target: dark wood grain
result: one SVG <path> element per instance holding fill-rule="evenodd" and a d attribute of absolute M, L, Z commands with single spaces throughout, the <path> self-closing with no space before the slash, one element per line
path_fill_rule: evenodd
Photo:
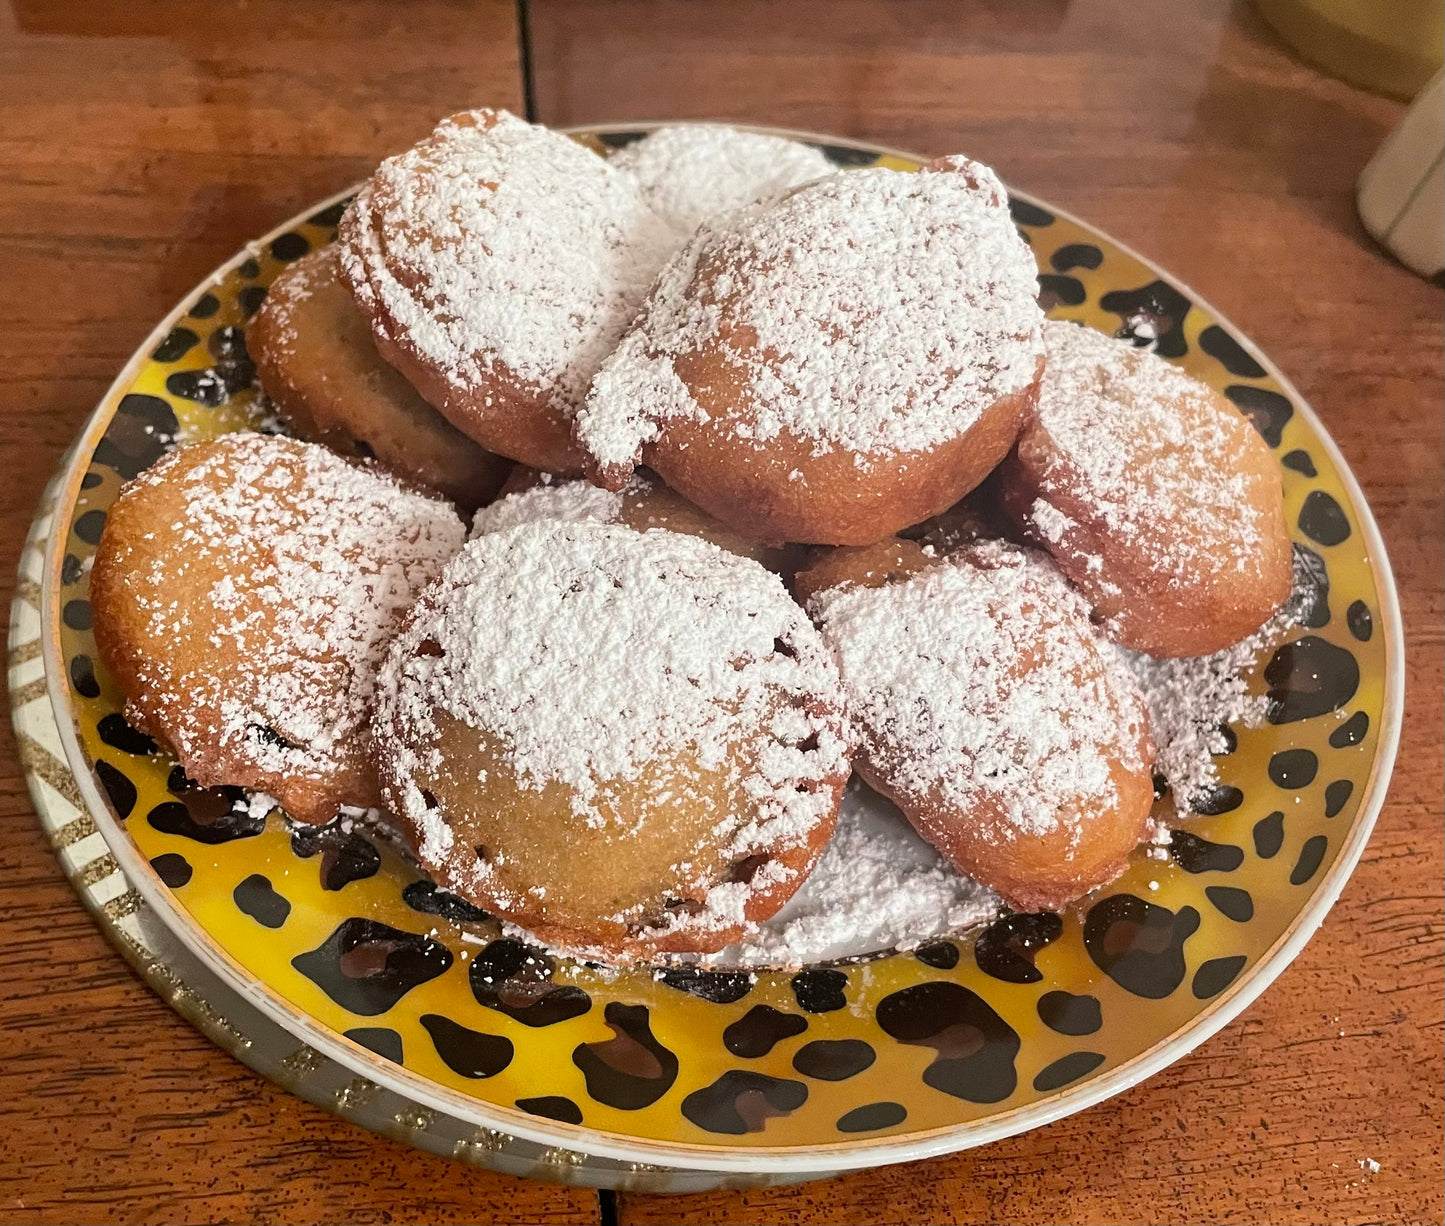
<path fill-rule="evenodd" d="M 532 0 L 531 32 L 538 117 L 554 124 L 657 117 L 722 118 L 807 128 L 936 153 L 964 151 L 997 165 L 1007 180 L 1095 223 L 1181 276 L 1264 347 L 1314 404 L 1354 468 L 1380 521 L 1399 580 L 1408 637 L 1408 708 L 1398 770 L 1366 859 L 1313 943 L 1262 1000 L 1193 1056 L 1120 1098 L 1036 1132 L 967 1154 L 790 1189 L 670 1199 L 623 1195 L 622 1222 L 1440 1221 L 1442 1103 L 1442 617 L 1442 292 L 1394 265 L 1366 239 L 1353 210 L 1353 180 L 1402 108 L 1325 78 L 1292 60 L 1247 8 L 1219 1 L 1123 5 L 1110 0 L 974 5 L 942 0 L 668 3 L 661 0 Z"/>
<path fill-rule="evenodd" d="M 521 80 L 513 3 L 281 3 L 18 3 L 0 9 L 0 474 L 3 597 L 8 606 L 15 559 L 41 489 L 64 449 L 127 356 L 179 297 L 246 240 L 364 175 L 379 157 L 413 142 L 447 111 L 481 101 L 521 106 Z M 596 1222 L 596 1195 L 477 1171 L 371 1135 L 287 1094 L 222 1054 L 137 980 L 78 904 L 45 845 L 18 771 L 8 720 L 0 732 L 0 1130 L 0 1222 L 326 1222 L 457 1221 Z"/>

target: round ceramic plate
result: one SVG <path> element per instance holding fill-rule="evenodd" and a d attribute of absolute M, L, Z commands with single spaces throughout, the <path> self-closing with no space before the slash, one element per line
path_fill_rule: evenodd
<path fill-rule="evenodd" d="M 971 934 L 855 964 L 819 965 L 795 972 L 611 971 L 529 952 L 359 828 L 294 831 L 233 789 L 199 789 L 123 717 L 118 693 L 96 658 L 87 597 L 89 562 L 116 491 L 174 444 L 252 424 L 257 414 L 244 328 L 280 267 L 332 238 L 346 199 L 331 200 L 241 252 L 164 321 L 101 403 L 57 478 L 31 540 L 12 628 L 12 695 L 33 792 L 68 872 L 107 926 L 186 1014 L 239 1055 L 288 1084 L 323 1066 L 355 1074 L 309 1095 L 358 1120 L 500 1168 L 653 1188 L 791 1178 L 960 1149 L 1041 1124 L 1118 1092 L 1178 1058 L 1230 1020 L 1282 970 L 1321 921 L 1359 857 L 1381 803 L 1396 744 L 1403 687 L 1399 614 L 1383 546 L 1360 492 L 1315 416 L 1250 343 L 1184 285 L 1083 224 L 1020 194 L 1012 214 L 1036 254 L 1047 309 L 1147 346 L 1219 389 L 1249 416 L 1280 460 L 1290 531 L 1319 581 L 1313 613 L 1256 662 L 1250 686 L 1269 697 L 1267 723 L 1236 729 L 1203 813 L 1176 832 L 1166 854 L 1141 850 L 1119 881 L 1059 914 L 1008 915 Z M 922 159 L 803 135 L 843 168 L 880 164 L 911 172 Z M 641 126 L 576 134 L 604 153 L 641 135 Z M 123 925 L 147 915 L 151 937 Z"/>

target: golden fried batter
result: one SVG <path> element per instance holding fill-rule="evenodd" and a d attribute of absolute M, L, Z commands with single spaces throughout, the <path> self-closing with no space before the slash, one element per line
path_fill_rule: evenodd
<path fill-rule="evenodd" d="M 270 286 L 265 301 L 247 329 L 247 342 L 263 389 L 284 420 L 299 437 L 324 444 L 342 455 L 376 459 L 385 469 L 443 493 L 467 513 L 494 497 L 511 464 L 488 452 L 449 424 L 376 350 L 369 327 L 340 279 L 335 246 L 308 254 L 284 269 Z"/>

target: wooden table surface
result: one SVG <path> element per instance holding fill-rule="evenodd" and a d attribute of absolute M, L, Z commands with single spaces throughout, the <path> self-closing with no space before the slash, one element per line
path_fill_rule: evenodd
<path fill-rule="evenodd" d="M 137 981 L 77 904 L 41 838 L 5 729 L 0 768 L 0 1222 L 530 1222 L 1440 1222 L 1445 845 L 1442 841 L 1442 447 L 1442 293 L 1384 258 L 1363 234 L 1352 207 L 1353 179 L 1401 110 L 1297 64 L 1244 4 L 1043 0 L 1020 6 L 933 0 L 425 0 L 151 2 L 14 0 L 0 15 L 0 527 L 12 561 L 46 477 L 122 362 L 181 294 L 248 238 L 364 174 L 376 159 L 419 138 L 439 115 L 472 104 L 505 105 L 552 124 L 677 117 L 726 118 L 816 129 L 932 152 L 966 151 L 998 166 L 1006 179 L 1090 220 L 1186 279 L 1263 346 L 1315 405 L 1360 478 L 1383 529 L 1399 582 L 1408 639 L 1408 709 L 1394 784 L 1364 861 L 1318 936 L 1262 999 L 1199 1051 L 1132 1091 L 1045 1129 L 960 1155 L 786 1189 L 674 1198 L 603 1196 L 486 1174 L 379 1139 L 283 1093 L 214 1049 Z"/>

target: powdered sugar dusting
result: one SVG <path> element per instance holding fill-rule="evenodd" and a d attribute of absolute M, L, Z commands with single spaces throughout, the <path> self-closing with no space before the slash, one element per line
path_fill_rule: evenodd
<path fill-rule="evenodd" d="M 674 359 L 714 349 L 740 373 L 745 403 L 732 426 L 738 437 L 763 443 L 785 432 L 813 441 L 818 454 L 841 448 L 866 456 L 928 450 L 963 433 L 990 404 L 1031 384 L 1042 349 L 1034 260 L 1010 221 L 1004 189 L 991 169 L 956 158 L 948 170 L 910 174 L 875 168 L 829 176 L 793 191 L 775 203 L 749 206 L 710 220 L 660 274 L 638 324 L 600 370 L 577 421 L 577 439 L 602 467 L 629 466 L 672 417 L 705 420 L 706 413 L 674 369 Z"/>
<path fill-rule="evenodd" d="M 185 496 L 176 554 L 126 576 L 152 639 L 198 640 L 216 653 L 212 664 L 174 676 L 171 661 L 156 665 L 156 675 L 142 678 L 148 690 L 174 696 L 175 726 L 165 729 L 183 758 L 205 753 L 215 737 L 228 753 L 276 775 L 315 777 L 336 769 L 364 736 L 378 667 L 401 614 L 462 544 L 463 527 L 449 506 L 406 489 L 381 474 L 356 468 L 319 446 L 250 433 L 233 433 L 209 445 L 209 454 L 178 477 Z M 121 499 L 176 479 L 173 470 L 188 456 L 176 451 L 140 477 Z M 190 592 L 187 576 L 194 566 L 223 572 L 206 593 Z M 219 666 L 220 659 L 239 660 L 244 677 Z M 188 590 L 189 602 L 175 598 L 177 589 Z"/>
<path fill-rule="evenodd" d="M 1111 759 L 1140 770 L 1138 713 L 1143 711 L 1127 669 L 1094 641 L 1083 602 L 1046 559 L 998 542 L 986 542 L 885 588 L 838 587 L 814 597 L 811 607 L 838 656 L 852 712 L 872 755 L 888 764 L 890 786 L 916 800 L 968 807 L 981 792 L 996 798 L 1005 818 L 1021 835 L 1055 830 L 1062 811 L 1074 805 L 1103 809 L 1117 800 L 1110 772 Z"/>
<path fill-rule="evenodd" d="M 1263 723 L 1268 703 L 1267 695 L 1250 693 L 1250 683 L 1260 660 L 1267 659 L 1289 629 L 1307 615 L 1315 594 L 1300 582 L 1306 578 L 1297 559 L 1295 595 L 1256 633 L 1218 652 L 1207 656 L 1159 659 L 1117 648 L 1135 675 L 1149 709 L 1150 727 L 1156 746 L 1155 770 L 1168 782 L 1176 812 L 1182 818 L 1193 813 L 1192 804 L 1219 782 L 1215 756 L 1227 752 L 1231 742 L 1225 728 L 1235 723 L 1251 729 Z"/>
<path fill-rule="evenodd" d="M 841 720 L 842 697 L 835 665 L 816 631 L 770 571 L 696 538 L 663 531 L 637 532 L 623 526 L 549 521 L 524 524 L 478 537 L 457 557 L 392 650 L 383 673 L 377 719 L 424 756 L 437 737 L 433 713 L 441 711 L 499 741 L 523 786 L 538 789 L 555 780 L 571 789 L 574 809 L 604 833 L 609 821 L 600 804 L 612 782 L 638 779 L 644 768 L 688 750 L 703 769 L 728 771 L 754 816 L 722 814 L 717 839 L 735 857 L 776 845 L 795 845 L 832 814 L 832 793 L 822 782 L 846 772 L 850 746 Z M 452 834 L 414 780 L 424 760 L 400 748 L 393 776 L 407 780 L 396 802 L 423 835 L 423 859 L 445 856 Z M 676 923 L 731 925 L 762 875 L 783 869 L 774 861 L 748 881 L 715 885 L 701 914 L 676 916 Z"/>
<path fill-rule="evenodd" d="M 1040 485 L 1045 497 L 1033 502 L 1032 524 L 1044 539 L 1057 544 L 1070 523 L 1046 500 L 1056 482 L 1093 506 L 1108 529 L 1125 539 L 1157 542 L 1156 565 L 1179 574 L 1191 570 L 1200 550 L 1227 551 L 1241 573 L 1258 551 L 1265 527 L 1248 476 L 1223 460 L 1238 453 L 1238 435 L 1229 433 L 1212 390 L 1169 361 L 1088 328 L 1060 320 L 1044 324 L 1047 363 L 1038 402 L 1037 421 L 1063 457 L 1056 469 L 1044 472 Z M 1170 525 L 1167 536 L 1161 535 L 1160 525 Z"/>
<path fill-rule="evenodd" d="M 476 388 L 501 365 L 511 376 L 551 392 L 556 409 L 570 414 L 591 376 L 630 320 L 654 273 L 674 244 L 671 232 L 644 202 L 633 178 L 568 138 L 504 112 L 470 112 L 443 121 L 427 141 L 382 163 L 344 217 L 341 232 L 343 269 L 361 304 L 394 320 L 397 340 L 406 341 L 462 389 Z"/>
<path fill-rule="evenodd" d="M 612 154 L 611 164 L 634 176 L 647 203 L 676 232 L 679 242 L 687 241 L 703 222 L 721 212 L 755 202 L 774 199 L 789 189 L 832 172 L 834 168 L 820 151 L 794 140 L 740 130 L 722 125 L 691 124 L 664 127 Z"/>
<path fill-rule="evenodd" d="M 623 493 L 607 491 L 582 480 L 545 481 L 530 488 L 514 492 L 479 510 L 473 518 L 472 538 L 524 524 L 548 520 L 575 522 L 616 523 L 623 509 Z"/>
<path fill-rule="evenodd" d="M 994 916 L 1003 907 L 996 895 L 956 870 L 919 837 L 891 804 L 855 780 L 845 794 L 833 839 L 805 885 L 776 916 L 766 922 L 750 925 L 742 941 L 702 960 L 714 966 L 797 966 L 894 949 L 911 949 L 935 937 L 956 933 Z"/>

